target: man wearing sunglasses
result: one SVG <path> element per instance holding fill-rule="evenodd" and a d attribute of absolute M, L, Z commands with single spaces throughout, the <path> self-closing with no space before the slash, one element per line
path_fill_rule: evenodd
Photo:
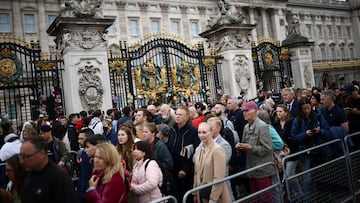
<path fill-rule="evenodd" d="M 65 169 L 59 166 L 50 160 L 47 155 L 47 143 L 42 137 L 36 136 L 31 136 L 26 138 L 21 147 L 19 156 L 20 162 L 28 172 L 28 174 L 24 181 L 21 193 L 21 199 L 23 203 L 37 202 L 38 203 L 78 203 L 79 201 L 73 186 L 69 175 Z"/>

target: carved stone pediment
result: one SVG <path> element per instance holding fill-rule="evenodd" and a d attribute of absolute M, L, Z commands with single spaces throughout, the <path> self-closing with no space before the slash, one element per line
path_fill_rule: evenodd
<path fill-rule="evenodd" d="M 91 49 L 97 47 L 105 47 L 105 34 L 100 31 L 97 31 L 88 29 L 84 31 L 78 30 L 65 30 L 56 37 L 55 41 L 58 47 L 62 50 L 66 48 L 72 48 Z"/>
<path fill-rule="evenodd" d="M 102 84 L 101 78 L 97 75 L 100 74 L 100 68 L 97 66 L 101 65 L 101 63 L 95 59 L 82 59 L 79 63 L 75 64 L 78 66 L 78 72 L 81 76 L 79 80 L 79 94 L 81 98 L 81 102 L 84 109 L 101 109 L 101 108 L 103 101 L 103 96 L 104 90 Z"/>

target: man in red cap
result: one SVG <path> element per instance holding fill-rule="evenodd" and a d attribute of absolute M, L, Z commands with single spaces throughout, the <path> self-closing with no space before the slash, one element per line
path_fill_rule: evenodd
<path fill-rule="evenodd" d="M 271 137 L 269 131 L 268 125 L 257 117 L 257 113 L 258 107 L 254 101 L 250 101 L 245 103 L 242 107 L 244 119 L 249 123 L 245 125 L 241 143 L 237 143 L 234 147 L 246 152 L 246 167 L 251 168 L 262 164 L 268 162 L 273 162 L 273 150 Z M 251 193 L 254 193 L 260 190 L 268 187 L 272 185 L 272 177 L 275 171 L 273 167 L 269 165 L 258 170 L 252 171 L 247 174 L 249 178 L 250 188 Z M 262 201 L 267 202 L 273 202 L 272 197 L 271 191 L 264 193 L 263 197 L 260 197 Z"/>

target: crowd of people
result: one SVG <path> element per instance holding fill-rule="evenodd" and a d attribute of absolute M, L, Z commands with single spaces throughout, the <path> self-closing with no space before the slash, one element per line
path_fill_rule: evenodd
<path fill-rule="evenodd" d="M 358 83 L 339 85 L 322 90 L 318 88 L 304 89 L 283 88 L 280 98 L 268 92 L 260 94 L 255 100 L 245 101 L 240 97 L 222 96 L 214 105 L 198 102 L 172 108 L 167 104 L 151 104 L 135 109 L 132 105 L 119 109 L 83 111 L 50 122 L 44 117 L 24 123 L 21 131 L 17 134 L 10 122 L 2 121 L 0 127 L 1 141 L 0 158 L 7 166 L 0 172 L 7 176 L 0 179 L 4 189 L 0 190 L 2 202 L 73 203 L 79 202 L 94 203 L 112 203 L 125 202 L 146 203 L 168 195 L 174 195 L 180 203 L 185 193 L 191 189 L 268 162 L 275 162 L 281 171 L 281 157 L 339 138 L 343 139 L 345 135 L 360 131 L 360 99 Z M 244 176 L 191 193 L 186 202 L 210 203 L 219 202 L 227 203 L 263 189 L 274 184 L 275 169 L 269 166 L 252 171 Z M 300 168 L 306 170 L 319 163 L 332 159 L 341 153 L 340 149 L 333 148 L 291 158 L 285 164 L 284 176 L 294 176 Z M 312 183 L 310 175 L 305 175 L 301 183 L 295 180 L 291 182 L 290 187 L 306 199 L 311 197 Z M 262 202 L 280 202 L 282 191 L 274 190 L 266 192 L 260 196 Z M 359 135 L 352 138 L 352 150 L 360 150 Z"/>

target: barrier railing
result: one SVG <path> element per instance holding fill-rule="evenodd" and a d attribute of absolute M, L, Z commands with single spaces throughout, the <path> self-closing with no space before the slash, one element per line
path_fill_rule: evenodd
<path fill-rule="evenodd" d="M 285 173 L 284 179 L 287 197 L 290 202 L 345 202 L 353 199 L 353 190 L 351 178 L 351 172 L 348 164 L 347 163 L 347 154 L 345 150 L 344 143 L 339 138 L 326 143 L 306 149 L 290 155 L 283 159 L 283 171 L 286 171 L 286 164 L 298 158 L 299 162 L 302 167 L 302 172 L 299 172 L 294 175 L 288 175 Z M 325 152 L 330 149 L 333 149 L 335 146 L 338 154 L 327 160 L 323 160 Z"/>
<path fill-rule="evenodd" d="M 356 139 L 360 140 L 360 132 L 358 132 L 345 136 L 344 140 L 345 144 L 345 147 L 348 154 L 348 162 L 351 175 L 351 177 L 353 185 L 354 196 L 360 195 L 360 151 L 358 148 L 356 151 L 352 150 L 353 140 Z M 354 197 L 354 202 L 356 202 L 355 198 Z"/>
<path fill-rule="evenodd" d="M 151 201 L 150 203 L 159 203 L 163 202 L 172 203 L 177 203 L 177 199 L 173 196 L 169 195 L 170 196 L 166 196 L 156 200 Z M 173 201 L 168 201 L 171 200 Z"/>
<path fill-rule="evenodd" d="M 241 198 L 233 202 L 267 202 L 271 201 L 269 200 L 262 199 L 262 196 L 270 192 L 270 193 L 275 192 L 276 187 L 277 188 L 281 191 L 281 185 L 279 173 L 277 168 L 274 163 L 270 162 L 269 162 L 262 164 L 255 167 L 251 168 L 248 169 L 233 175 L 226 177 L 222 179 L 216 180 L 210 183 L 202 185 L 198 187 L 192 189 L 186 192 L 183 198 L 182 203 L 186 203 L 188 196 L 193 193 L 212 186 L 216 184 L 222 183 L 246 174 L 268 166 L 272 166 L 273 167 L 275 171 L 275 175 L 271 177 L 276 178 L 276 184 L 274 184 L 270 186 L 251 194 Z M 281 202 L 283 201 L 281 195 L 279 196 Z"/>

